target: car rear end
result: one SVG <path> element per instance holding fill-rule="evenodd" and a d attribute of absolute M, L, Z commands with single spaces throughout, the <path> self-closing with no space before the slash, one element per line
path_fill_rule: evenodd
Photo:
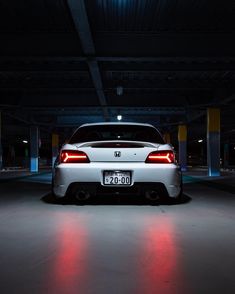
<path fill-rule="evenodd" d="M 141 127 L 134 125 L 122 127 L 108 124 L 110 130 L 115 133 L 114 137 L 107 136 L 103 131 L 101 139 L 93 135 L 90 140 L 96 138 L 97 141 L 92 141 L 84 142 L 86 138 L 82 138 L 83 142 L 75 142 L 81 140 L 76 134 L 70 141 L 70 144 L 64 145 L 62 149 L 54 170 L 54 193 L 59 197 L 63 197 L 66 195 L 72 195 L 78 199 L 86 199 L 92 196 L 107 194 L 113 195 L 120 194 L 145 195 L 148 199 L 158 199 L 164 197 L 178 197 L 181 191 L 181 173 L 178 166 L 175 161 L 174 153 L 171 146 L 164 143 L 160 135 L 154 142 L 140 141 L 135 139 L 143 139 L 143 132 L 140 137 L 136 136 L 137 131 L 149 130 L 153 131 L 153 127 Z M 127 136 L 123 129 L 127 130 L 131 129 Z M 98 127 L 93 129 L 102 129 L 102 124 Z M 89 128 L 87 128 L 87 135 L 89 135 Z M 153 132 L 157 132 L 155 128 Z"/>

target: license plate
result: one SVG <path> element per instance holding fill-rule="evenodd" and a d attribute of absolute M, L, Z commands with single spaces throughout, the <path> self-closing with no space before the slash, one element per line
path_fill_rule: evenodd
<path fill-rule="evenodd" d="M 130 185 L 131 183 L 131 172 L 129 171 L 104 171 L 104 185 Z"/>

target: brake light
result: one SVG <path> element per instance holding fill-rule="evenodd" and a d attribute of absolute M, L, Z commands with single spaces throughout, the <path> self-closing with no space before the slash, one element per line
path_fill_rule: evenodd
<path fill-rule="evenodd" d="M 150 153 L 147 158 L 145 162 L 148 163 L 174 163 L 175 161 L 175 157 L 173 151 L 169 150 L 165 150 L 163 151 L 155 151 Z"/>
<path fill-rule="evenodd" d="M 90 161 L 87 155 L 83 151 L 69 150 L 63 150 L 61 153 L 60 158 L 60 162 L 63 163 L 89 163 Z"/>

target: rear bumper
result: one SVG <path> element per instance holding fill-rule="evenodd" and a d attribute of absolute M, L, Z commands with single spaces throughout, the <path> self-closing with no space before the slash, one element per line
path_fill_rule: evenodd
<path fill-rule="evenodd" d="M 76 182 L 78 183 L 74 183 L 70 184 L 67 190 L 66 194 L 70 195 L 74 195 L 77 191 L 87 191 L 89 192 L 91 196 L 118 195 L 133 195 L 138 196 L 145 195 L 145 192 L 157 191 L 159 195 L 160 198 L 165 198 L 169 197 L 168 193 L 163 183 L 135 183 L 134 185 L 126 187 L 120 186 L 113 187 L 105 186 L 104 186 L 99 183 L 84 183 Z"/>
<path fill-rule="evenodd" d="M 54 169 L 53 176 L 54 185 L 53 186 L 53 193 L 59 197 L 63 197 L 73 189 L 83 187 L 91 191 L 92 194 L 107 193 L 113 194 L 113 192 L 133 194 L 132 192 L 140 194 L 147 189 L 155 188 L 163 194 L 165 194 L 171 197 L 177 197 L 180 192 L 181 186 L 181 173 L 178 166 L 174 164 L 159 164 L 131 163 L 126 162 L 120 163 L 103 163 L 93 162 L 88 164 L 60 164 Z M 130 186 L 103 186 L 103 172 L 106 170 L 114 170 L 131 171 L 132 177 L 132 181 Z"/>

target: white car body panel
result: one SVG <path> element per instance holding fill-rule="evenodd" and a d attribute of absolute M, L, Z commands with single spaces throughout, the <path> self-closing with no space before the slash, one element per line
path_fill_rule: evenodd
<path fill-rule="evenodd" d="M 97 182 L 97 181 L 103 185 L 103 171 L 108 170 L 113 170 L 132 171 L 132 181 L 131 185 L 137 182 L 139 183 L 150 182 L 160 182 L 164 184 L 170 197 L 177 197 L 180 191 L 180 174 L 177 167 L 173 164 L 161 164 L 155 167 L 153 164 L 143 167 L 143 163 L 136 162 L 131 164 L 131 168 L 129 163 L 99 163 L 95 163 L 83 164 L 60 164 L 55 174 L 55 183 L 60 183 L 54 186 L 54 192 L 57 196 L 64 197 L 70 183 L 75 182 Z"/>
<path fill-rule="evenodd" d="M 74 143 L 73 147 L 70 145 L 65 145 L 63 148 L 64 150 L 68 149 L 79 150 L 85 152 L 88 156 L 91 162 L 144 162 L 149 153 L 158 150 L 171 150 L 170 146 L 168 144 L 164 145 L 159 148 L 159 145 L 156 145 L 156 147 L 150 146 L 152 147 L 134 148 L 117 148 L 119 147 L 111 148 L 94 148 L 89 146 L 87 147 L 81 147 L 80 148 L 78 144 L 75 145 Z M 120 151 L 121 153 L 121 158 L 115 157 L 114 156 L 114 150 Z"/>
<path fill-rule="evenodd" d="M 146 183 L 160 183 L 164 185 L 167 191 L 168 196 L 176 198 L 179 194 L 181 190 L 181 173 L 178 165 L 175 163 L 146 164 L 145 161 L 150 152 L 164 150 L 173 150 L 170 144 L 159 144 L 148 142 L 132 141 L 131 143 L 138 145 L 142 147 L 121 148 L 115 147 L 95 147 L 97 144 L 117 142 L 115 141 L 97 141 L 69 144 L 65 144 L 61 150 L 77 150 L 85 152 L 90 160 L 90 163 L 62 163 L 56 164 L 53 173 L 53 182 L 54 180 L 53 190 L 54 194 L 59 197 L 64 197 L 69 187 L 73 183 L 96 183 L 103 186 L 103 171 L 131 171 L 131 187 L 137 183 L 140 185 Z M 145 124 L 121 123 L 124 125 L 128 125 L 153 126 Z M 121 157 L 114 157 L 114 151 L 121 151 Z M 84 126 L 98 125 L 100 126 L 110 124 L 108 123 L 100 123 L 98 124 L 88 124 Z M 118 141 L 124 143 L 128 141 Z M 115 123 L 109 123 L 113 125 Z"/>

